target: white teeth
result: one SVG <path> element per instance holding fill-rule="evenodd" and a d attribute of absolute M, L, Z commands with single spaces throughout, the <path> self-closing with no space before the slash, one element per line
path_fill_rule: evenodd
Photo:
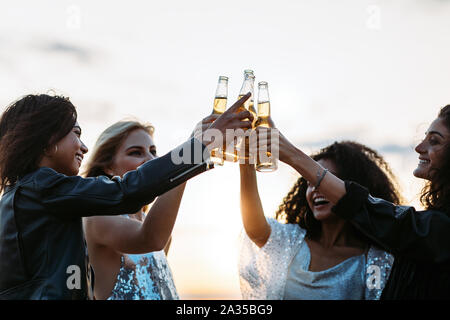
<path fill-rule="evenodd" d="M 322 197 L 317 197 L 319 198 L 315 198 L 313 201 L 314 205 L 316 205 L 320 203 L 320 202 L 324 202 L 328 203 L 329 202 L 326 198 Z"/>
<path fill-rule="evenodd" d="M 424 160 L 420 159 L 419 162 L 421 164 L 426 164 L 430 162 L 429 160 Z"/>

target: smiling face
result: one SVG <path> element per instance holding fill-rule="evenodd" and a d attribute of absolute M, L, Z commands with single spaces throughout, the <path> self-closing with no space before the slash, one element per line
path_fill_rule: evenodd
<path fill-rule="evenodd" d="M 416 146 L 415 150 L 419 155 L 419 162 L 417 167 L 413 173 L 416 177 L 428 180 L 431 179 L 432 168 L 441 168 L 444 157 L 444 153 L 450 140 L 450 131 L 446 126 L 442 118 L 438 118 L 432 122 L 423 141 Z"/>
<path fill-rule="evenodd" d="M 134 170 L 145 162 L 152 159 L 157 158 L 156 149 L 152 138 L 149 133 L 142 129 L 137 129 L 129 133 L 118 149 L 115 155 L 111 167 L 105 170 L 107 174 L 114 176 L 122 176 L 129 171 Z"/>
<path fill-rule="evenodd" d="M 308 187 L 306 191 L 306 198 L 309 207 L 313 213 L 316 220 L 322 221 L 331 218 L 335 216 L 331 209 L 335 204 L 330 202 L 327 198 L 318 191 L 308 182 Z M 317 161 L 321 166 L 327 169 L 334 175 L 338 176 L 336 167 L 333 161 L 326 159 L 322 159 Z"/>
<path fill-rule="evenodd" d="M 45 166 L 49 167 L 60 173 L 70 176 L 77 175 L 79 171 L 84 155 L 84 154 L 88 152 L 88 149 L 81 140 L 81 129 L 77 121 L 71 131 L 53 146 L 51 146 L 44 156 L 46 159 Z"/>

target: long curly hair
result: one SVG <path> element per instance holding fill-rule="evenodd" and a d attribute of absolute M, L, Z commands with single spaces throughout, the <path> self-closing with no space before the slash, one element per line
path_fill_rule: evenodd
<path fill-rule="evenodd" d="M 340 179 L 354 181 L 367 188 L 372 196 L 384 199 L 396 204 L 400 204 L 403 200 L 398 190 L 398 183 L 392 171 L 386 161 L 377 152 L 366 146 L 356 142 L 350 141 L 344 141 L 340 142 L 336 142 L 322 149 L 311 157 L 315 160 L 329 160 L 333 162 L 337 170 L 337 175 Z M 309 238 L 314 238 L 320 235 L 321 229 L 321 222 L 315 219 L 314 215 L 308 204 L 306 197 L 306 191 L 308 187 L 308 183 L 306 179 L 300 177 L 284 199 L 276 213 L 277 220 L 283 220 L 287 223 L 299 224 L 300 227 L 306 230 L 306 236 Z"/>
<path fill-rule="evenodd" d="M 430 178 L 422 190 L 420 198 L 422 204 L 428 209 L 433 209 L 445 212 L 448 216 L 450 213 L 450 142 L 445 148 L 443 155 L 442 167 L 432 169 Z M 440 109 L 438 116 L 438 118 L 442 119 L 448 130 L 450 131 L 450 104 Z"/>

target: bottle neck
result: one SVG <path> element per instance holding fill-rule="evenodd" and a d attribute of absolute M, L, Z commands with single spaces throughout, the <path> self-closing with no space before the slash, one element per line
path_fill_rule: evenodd
<path fill-rule="evenodd" d="M 228 92 L 228 82 L 229 81 L 220 79 L 217 86 L 216 91 L 215 97 L 218 98 L 227 98 Z"/>

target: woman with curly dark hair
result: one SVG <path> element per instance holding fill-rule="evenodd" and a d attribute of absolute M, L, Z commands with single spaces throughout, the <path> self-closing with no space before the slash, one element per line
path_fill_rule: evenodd
<path fill-rule="evenodd" d="M 243 237 L 240 264 L 241 290 L 244 298 L 269 299 L 378 299 L 389 274 L 392 262 L 392 256 L 377 248 L 353 226 L 331 212 L 333 204 L 304 178 L 300 177 L 286 197 L 276 213 L 276 219 L 286 221 L 286 225 L 274 219 L 265 217 L 258 194 L 254 166 L 241 164 L 241 207 L 244 226 L 246 233 Z M 400 196 L 397 191 L 395 177 L 384 159 L 375 151 L 359 143 L 348 141 L 334 143 L 312 156 L 313 159 L 341 178 L 354 180 L 369 188 L 373 194 L 392 202 L 400 203 Z"/>
<path fill-rule="evenodd" d="M 425 207 L 425 211 L 416 211 L 414 207 L 398 205 L 394 202 L 377 198 L 373 191 L 349 177 L 341 177 L 330 170 L 322 163 L 313 159 L 294 146 L 280 133 L 278 144 L 271 145 L 271 150 L 279 153 L 280 160 L 291 166 L 313 185 L 327 199 L 335 205 L 332 209 L 335 215 L 348 221 L 366 236 L 396 258 L 388 281 L 380 299 L 450 299 L 450 293 L 450 104 L 441 109 L 437 117 L 430 125 L 423 140 L 414 149 L 419 155 L 419 164 L 412 174 L 427 181 L 421 196 L 421 201 Z M 257 129 L 261 144 L 270 144 L 270 139 L 266 138 L 268 129 Z M 350 164 L 346 164 L 351 169 L 356 169 Z"/>

